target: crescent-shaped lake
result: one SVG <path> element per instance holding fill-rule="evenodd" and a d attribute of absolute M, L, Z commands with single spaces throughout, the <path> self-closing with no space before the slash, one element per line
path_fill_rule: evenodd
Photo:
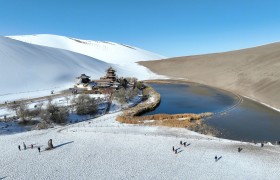
<path fill-rule="evenodd" d="M 150 83 L 148 84 L 161 94 L 161 103 L 155 110 L 142 115 L 165 114 L 194 113 L 212 112 L 215 114 L 210 118 L 204 119 L 203 122 L 219 132 L 217 136 L 228 139 L 252 142 L 270 142 L 274 143 L 280 140 L 280 113 L 259 103 L 243 97 L 241 97 L 230 92 L 194 83 L 180 83 L 177 82 L 173 83 Z"/>

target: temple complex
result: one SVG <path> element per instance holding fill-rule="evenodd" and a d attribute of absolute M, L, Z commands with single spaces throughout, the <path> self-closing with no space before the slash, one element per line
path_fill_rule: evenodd
<path fill-rule="evenodd" d="M 117 81 L 116 70 L 115 70 L 111 67 L 106 70 L 106 75 L 98 80 L 90 80 L 90 76 L 88 76 L 84 74 L 82 74 L 78 77 L 75 79 L 79 79 L 74 87 L 77 88 L 89 90 L 97 89 L 102 88 L 107 88 L 111 87 L 115 89 L 117 89 L 120 85 L 119 81 L 118 83 Z"/>

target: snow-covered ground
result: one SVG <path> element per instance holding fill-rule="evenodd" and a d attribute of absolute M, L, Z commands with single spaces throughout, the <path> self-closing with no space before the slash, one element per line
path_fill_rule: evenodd
<path fill-rule="evenodd" d="M 262 148 L 259 145 L 220 139 L 198 134 L 184 129 L 130 125 L 121 124 L 115 121 L 115 117 L 120 113 L 114 113 L 91 120 L 63 127 L 58 126 L 52 129 L 28 132 L 12 135 L 0 136 L 0 163 L 1 169 L 0 174 L 0 178 L 11 179 L 256 179 L 279 179 L 280 175 L 279 169 L 280 165 L 280 147 L 276 146 L 266 145 Z M 36 150 L 38 145 L 44 150 L 49 139 L 52 139 L 56 149 L 49 151 L 44 151 L 40 153 Z M 29 149 L 19 151 L 17 146 L 22 144 L 23 142 L 28 145 L 34 144 L 35 149 L 27 148 Z M 180 140 L 187 142 L 188 146 L 184 147 L 179 144 Z M 174 154 L 171 147 L 179 148 L 178 154 Z M 239 154 L 237 150 L 238 147 L 244 148 Z M 214 159 L 215 156 L 221 157 L 216 163 Z"/>

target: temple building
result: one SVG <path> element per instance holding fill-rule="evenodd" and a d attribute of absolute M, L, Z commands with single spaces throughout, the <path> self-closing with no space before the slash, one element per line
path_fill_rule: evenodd
<path fill-rule="evenodd" d="M 75 78 L 79 80 L 78 81 L 77 83 L 89 83 L 90 81 L 90 76 L 87 76 L 86 74 L 82 74 L 78 77 Z"/>
<path fill-rule="evenodd" d="M 76 77 L 77 81 L 75 86 L 73 87 L 77 88 L 89 90 L 92 90 L 92 87 L 96 86 L 96 82 L 92 82 L 90 79 L 90 76 L 87 76 L 86 74 L 82 74 L 78 77 Z"/>
<path fill-rule="evenodd" d="M 100 78 L 100 80 L 93 80 L 97 83 L 97 87 L 111 87 L 117 89 L 121 83 L 117 82 L 116 70 L 115 70 L 111 67 L 106 70 L 106 74 L 105 76 Z"/>
<path fill-rule="evenodd" d="M 84 74 L 82 74 L 78 77 L 75 79 L 79 79 L 74 87 L 77 88 L 89 90 L 97 89 L 102 88 L 108 88 L 110 87 L 115 89 L 119 88 L 120 84 L 121 83 L 117 82 L 116 70 L 115 70 L 111 67 L 106 70 L 106 75 L 98 80 L 90 80 L 90 76 L 88 76 Z"/>
<path fill-rule="evenodd" d="M 106 76 L 100 78 L 100 80 L 110 80 L 111 82 L 115 82 L 117 80 L 116 75 L 116 70 L 115 70 L 111 67 L 107 69 L 106 72 L 107 73 Z"/>

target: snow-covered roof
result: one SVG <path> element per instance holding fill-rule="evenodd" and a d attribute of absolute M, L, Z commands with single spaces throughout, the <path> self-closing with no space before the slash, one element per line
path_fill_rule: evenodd
<path fill-rule="evenodd" d="M 89 78 L 91 77 L 86 75 L 86 74 L 82 74 L 78 77 L 75 78 L 80 79 L 84 79 Z"/>

